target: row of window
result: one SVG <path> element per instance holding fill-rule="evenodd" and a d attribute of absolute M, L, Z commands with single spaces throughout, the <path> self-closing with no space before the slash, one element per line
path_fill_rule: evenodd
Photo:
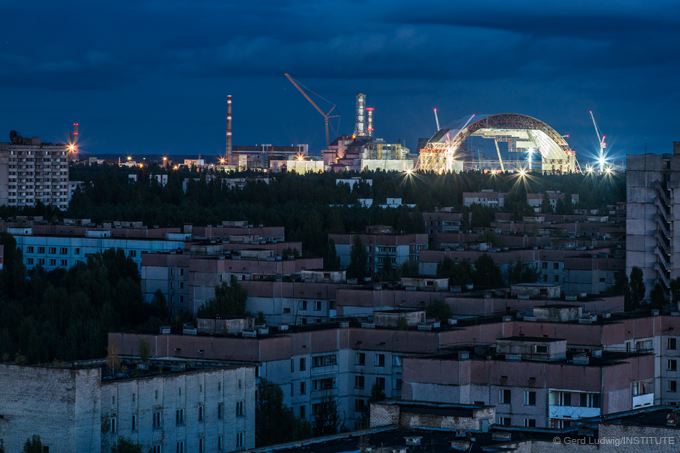
<path fill-rule="evenodd" d="M 162 410 L 155 410 L 152 415 L 152 428 L 155 430 L 160 429 L 162 425 Z M 185 424 L 185 409 L 176 409 L 175 416 L 175 426 L 181 426 Z M 235 417 L 245 417 L 245 405 L 244 401 L 237 401 L 235 408 Z M 109 424 L 110 432 L 114 435 L 117 431 L 117 416 L 113 416 L 109 418 Z M 197 411 L 197 422 L 205 422 L 205 413 L 203 405 L 199 405 Z M 224 419 L 224 403 L 220 402 L 217 406 L 217 419 L 221 420 Z M 131 418 L 131 429 L 133 432 L 138 430 L 138 422 L 137 415 L 133 414 Z"/>
<path fill-rule="evenodd" d="M 47 254 L 52 255 L 57 255 L 57 247 L 51 247 L 37 246 L 37 254 L 45 254 L 47 248 Z M 59 247 L 59 255 L 68 255 L 68 247 Z M 26 246 L 26 253 L 35 253 L 36 247 L 34 246 Z M 80 248 L 74 248 L 74 254 L 79 256 L 80 252 Z"/>
<path fill-rule="evenodd" d="M 235 448 L 240 449 L 244 448 L 245 444 L 245 432 L 238 432 L 236 436 Z M 187 452 L 184 441 L 177 441 L 175 445 L 175 453 L 183 453 Z M 206 442 L 204 437 L 200 437 L 198 447 L 198 453 L 204 453 L 206 450 Z M 223 436 L 217 436 L 217 451 L 222 451 L 225 446 Z M 149 451 L 152 453 L 162 453 L 162 449 L 161 445 L 155 444 Z"/>
<path fill-rule="evenodd" d="M 29 265 L 33 265 L 37 264 L 38 265 L 45 266 L 46 264 L 46 260 L 45 258 L 41 258 L 37 259 L 37 261 L 33 258 L 27 258 L 27 264 Z M 68 267 L 68 260 L 64 259 L 60 259 L 59 264 L 61 267 Z M 49 266 L 56 266 L 57 264 L 57 260 L 55 259 L 50 259 L 48 260 Z"/>
<path fill-rule="evenodd" d="M 498 417 L 497 423 L 500 425 L 505 426 L 510 426 L 512 421 L 510 417 Z M 536 419 L 532 418 L 525 418 L 524 417 L 523 422 L 524 427 L 536 427 Z"/>

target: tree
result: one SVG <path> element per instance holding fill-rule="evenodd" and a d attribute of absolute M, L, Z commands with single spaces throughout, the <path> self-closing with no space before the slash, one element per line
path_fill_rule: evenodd
<path fill-rule="evenodd" d="M 666 296 L 666 292 L 664 288 L 660 283 L 656 283 L 650 294 L 650 302 L 652 307 L 660 308 L 664 306 L 667 302 Z"/>
<path fill-rule="evenodd" d="M 680 300 L 680 277 L 671 280 L 670 285 L 671 298 L 671 302 L 677 304 Z"/>
<path fill-rule="evenodd" d="M 340 263 L 339 258 L 337 255 L 335 243 L 333 239 L 329 239 L 327 244 L 326 253 L 324 257 L 324 265 L 326 270 L 332 271 L 336 271 L 340 269 Z"/>
<path fill-rule="evenodd" d="M 539 274 L 534 266 L 524 263 L 520 261 L 517 261 L 509 268 L 508 273 L 508 279 L 510 284 L 525 283 L 532 283 L 538 281 Z"/>
<path fill-rule="evenodd" d="M 451 318 L 452 314 L 450 306 L 441 300 L 433 300 L 428 304 L 426 308 L 426 312 L 428 319 L 435 319 L 443 323 L 448 322 L 448 319 Z"/>
<path fill-rule="evenodd" d="M 246 314 L 246 305 L 247 295 L 245 291 L 236 279 L 236 277 L 232 275 L 229 283 L 225 282 L 215 287 L 215 296 L 198 310 L 198 317 L 209 318 L 224 318 L 238 316 L 242 316 Z"/>
<path fill-rule="evenodd" d="M 449 286 L 460 286 L 463 288 L 467 285 L 473 283 L 472 273 L 473 274 L 472 267 L 468 261 L 456 262 L 447 257 L 440 262 L 437 267 L 437 276 L 441 278 L 449 278 Z"/>
<path fill-rule="evenodd" d="M 548 195 L 547 193 L 544 193 L 541 205 L 541 213 L 545 214 L 553 212 Z"/>
<path fill-rule="evenodd" d="M 626 309 L 626 311 L 634 310 L 640 307 L 642 302 L 644 299 L 646 290 L 643 278 L 643 272 L 639 267 L 635 266 L 631 270 L 629 281 L 629 305 Z"/>
<path fill-rule="evenodd" d="M 350 278 L 355 278 L 360 282 L 364 281 L 368 274 L 367 263 L 368 265 L 368 254 L 361 238 L 359 235 L 354 235 L 352 248 L 350 254 L 350 262 L 347 271 L 347 276 Z"/>
<path fill-rule="evenodd" d="M 371 390 L 371 396 L 369 401 L 372 402 L 377 402 L 382 401 L 386 399 L 386 396 L 382 387 L 376 382 L 372 387 Z"/>
<path fill-rule="evenodd" d="M 140 339 L 139 342 L 138 346 L 139 356 L 142 361 L 142 362 L 146 363 L 149 359 L 150 355 L 150 347 L 147 341 Z"/>
<path fill-rule="evenodd" d="M 283 405 L 283 392 L 279 386 L 266 380 L 262 379 L 258 385 L 256 405 L 256 445 L 259 447 L 309 437 L 311 433 L 311 428 L 308 422 L 294 416 L 291 410 Z"/>
<path fill-rule="evenodd" d="M 142 449 L 140 445 L 127 440 L 123 438 L 119 438 L 116 444 L 112 445 L 111 453 L 142 453 Z"/>
<path fill-rule="evenodd" d="M 312 426 L 312 431 L 315 436 L 323 436 L 337 433 L 340 423 L 335 400 L 332 396 L 326 396 L 321 402 L 314 405 L 314 418 Z"/>
<path fill-rule="evenodd" d="M 29 439 L 27 439 L 24 445 L 22 452 L 25 453 L 43 453 L 44 449 L 40 436 L 34 435 Z"/>
<path fill-rule="evenodd" d="M 500 270 L 491 257 L 487 254 L 483 254 L 475 261 L 474 268 L 473 281 L 476 288 L 496 288 L 502 286 L 502 279 Z"/>

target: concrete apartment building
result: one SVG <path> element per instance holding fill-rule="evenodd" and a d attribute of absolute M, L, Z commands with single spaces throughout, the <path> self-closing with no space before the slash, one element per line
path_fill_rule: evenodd
<path fill-rule="evenodd" d="M 270 328 L 264 333 L 205 335 L 149 335 L 110 333 L 108 342 L 124 355 L 138 356 L 140 339 L 151 346 L 151 356 L 241 361 L 257 366 L 258 376 L 281 386 L 285 402 L 296 414 L 312 420 L 314 407 L 329 397 L 335 398 L 342 424 L 351 429 L 363 418 L 374 384 L 382 388 L 387 398 L 407 398 L 402 392 L 413 392 L 404 385 L 404 360 L 449 353 L 443 358 L 428 357 L 438 363 L 460 362 L 459 351 L 467 349 L 469 360 L 479 364 L 460 375 L 442 365 L 426 368 L 440 379 L 471 379 L 466 388 L 488 389 L 486 403 L 496 405 L 498 386 L 502 387 L 501 377 L 516 375 L 525 380 L 511 385 L 540 388 L 546 418 L 512 416 L 524 406 L 514 400 L 497 412 L 510 414 L 510 423 L 524 425 L 524 418 L 534 418 L 538 426 L 549 426 L 548 406 L 580 407 L 581 393 L 601 393 L 599 385 L 604 385 L 612 400 L 604 405 L 607 412 L 649 404 L 668 404 L 680 402 L 680 336 L 680 316 L 614 317 L 607 314 L 594 316 L 574 307 L 539 306 L 534 309 L 532 315 L 519 319 L 511 316 L 487 318 L 461 317 L 454 326 L 417 322 L 412 326 L 395 328 L 393 312 L 376 313 L 372 323 L 343 323 L 301 327 Z M 521 353 L 499 351 L 499 339 L 516 338 L 519 345 L 535 337 L 536 354 L 546 354 L 539 346 L 548 341 L 548 348 L 559 360 L 522 360 Z M 571 391 L 574 404 L 548 404 L 552 390 Z M 564 420 L 593 413 L 565 410 L 567 415 L 551 417 Z M 598 397 L 585 395 L 587 408 Z M 473 403 L 482 397 L 465 396 Z M 494 368 L 505 371 L 490 375 Z M 562 373 L 571 379 L 560 381 Z M 518 360 L 507 360 L 506 353 Z M 553 414 L 563 413 L 558 407 Z"/>
<path fill-rule="evenodd" d="M 567 354 L 567 340 L 542 337 L 518 336 L 501 338 L 489 347 L 461 348 L 453 352 L 431 357 L 404 357 L 402 397 L 407 400 L 434 402 L 489 404 L 496 407 L 497 423 L 503 425 L 561 428 L 567 426 L 574 420 L 650 406 L 654 403 L 654 357 L 650 354 L 594 351 L 590 354 Z"/>
<path fill-rule="evenodd" d="M 374 233 L 366 233 L 362 234 L 329 234 L 329 239 L 334 241 L 337 255 L 343 268 L 349 267 L 351 250 L 357 235 L 366 248 L 368 256 L 368 266 L 370 272 L 376 273 L 381 271 L 385 261 L 389 260 L 393 268 L 397 268 L 410 261 L 417 262 L 420 257 L 420 253 L 428 248 L 428 234 L 396 234 Z"/>
<path fill-rule="evenodd" d="M 272 251 L 243 251 L 211 255 L 203 255 L 188 253 L 147 253 L 142 257 L 141 270 L 143 294 L 146 300 L 152 300 L 156 291 L 162 292 L 172 310 L 196 313 L 200 307 L 214 297 L 214 288 L 224 282 L 230 282 L 232 277 L 241 282 L 259 280 L 275 280 L 300 274 L 306 270 L 323 268 L 323 258 L 284 258 Z"/>
<path fill-rule="evenodd" d="M 35 234 L 32 227 L 10 227 L 5 230 L 14 237 L 18 248 L 22 251 L 24 264 L 28 270 L 40 266 L 49 271 L 59 268 L 68 268 L 79 262 L 85 262 L 88 255 L 96 254 L 111 249 L 120 249 L 141 268 L 142 254 L 147 253 L 176 250 L 183 248 L 187 237 L 184 233 L 167 233 L 164 238 L 138 239 L 112 236 L 112 230 L 94 227 L 83 231 L 51 235 L 45 234 Z"/>
<path fill-rule="evenodd" d="M 680 184 L 680 142 L 674 142 L 672 154 L 658 154 L 628 155 L 626 166 L 627 207 L 626 226 L 626 271 L 628 275 L 634 266 L 642 269 L 645 286 L 648 292 L 659 282 L 668 292 L 671 280 L 680 277 L 680 235 L 674 235 L 674 226 L 676 221 L 680 220 L 680 199 L 677 195 Z"/>
<path fill-rule="evenodd" d="M 50 453 L 93 452 L 110 452 L 113 445 L 122 438 L 141 445 L 143 452 L 216 452 L 237 451 L 254 447 L 255 415 L 255 369 L 247 366 L 190 362 L 179 360 L 155 360 L 145 364 L 124 362 L 133 368 L 111 374 L 98 362 L 65 365 L 61 367 L 24 366 L 0 364 L 0 378 L 5 388 L 0 394 L 0 446 L 7 452 L 20 451 L 27 439 L 37 434 Z"/>
<path fill-rule="evenodd" d="M 69 175 L 67 149 L 66 144 L 58 144 L 44 143 L 38 138 L 25 138 L 11 131 L 9 143 L 0 143 L 0 205 L 5 205 L 13 207 L 34 207 L 38 202 L 56 207 L 61 210 L 66 210 L 70 201 L 69 190 Z"/>

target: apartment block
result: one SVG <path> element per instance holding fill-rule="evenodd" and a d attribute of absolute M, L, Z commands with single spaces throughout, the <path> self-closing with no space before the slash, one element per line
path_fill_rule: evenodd
<path fill-rule="evenodd" d="M 658 154 L 628 155 L 627 160 L 626 182 L 627 194 L 626 239 L 626 271 L 628 275 L 634 266 L 642 269 L 645 286 L 648 292 L 659 282 L 668 292 L 671 280 L 680 277 L 680 235 L 673 235 L 675 222 L 680 220 L 680 199 L 674 195 L 680 188 L 680 142 L 674 142 L 673 154 Z"/>
<path fill-rule="evenodd" d="M 142 445 L 142 451 L 220 452 L 237 451 L 254 447 L 255 415 L 255 369 L 249 366 L 192 362 L 174 359 L 145 362 L 124 361 L 125 367 L 112 372 L 100 361 L 66 364 L 62 366 L 25 366 L 0 364 L 0 379 L 6 388 L 0 394 L 0 443 L 6 451 L 20 451 L 27 439 L 38 434 L 47 451 L 59 453 L 78 452 L 109 452 L 120 438 Z"/>
<path fill-rule="evenodd" d="M 374 233 L 354 234 L 329 234 L 329 239 L 334 240 L 336 252 L 342 267 L 345 268 L 350 264 L 351 250 L 357 235 L 365 247 L 368 255 L 368 266 L 370 271 L 376 273 L 382 270 L 385 262 L 389 261 L 392 267 L 396 268 L 410 261 L 415 262 L 419 260 L 421 251 L 428 249 L 428 234 L 394 234 L 378 232 Z"/>
<path fill-rule="evenodd" d="M 58 144 L 44 143 L 38 138 L 24 138 L 12 130 L 9 143 L 0 143 L 0 205 L 5 205 L 13 207 L 31 207 L 39 203 L 54 206 L 61 210 L 66 210 L 70 201 L 69 188 L 69 175 L 67 149 L 66 144 Z"/>

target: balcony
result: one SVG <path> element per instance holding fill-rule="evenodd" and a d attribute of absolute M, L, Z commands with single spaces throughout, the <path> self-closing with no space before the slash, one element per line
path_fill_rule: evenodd
<path fill-rule="evenodd" d="M 651 406 L 654 404 L 654 393 L 649 393 L 633 396 L 632 401 L 633 406 L 633 410 L 640 407 Z"/>
<path fill-rule="evenodd" d="M 551 405 L 549 408 L 549 418 L 568 419 L 578 419 L 582 418 L 595 417 L 600 415 L 601 411 L 599 407 L 564 406 L 555 406 Z"/>

